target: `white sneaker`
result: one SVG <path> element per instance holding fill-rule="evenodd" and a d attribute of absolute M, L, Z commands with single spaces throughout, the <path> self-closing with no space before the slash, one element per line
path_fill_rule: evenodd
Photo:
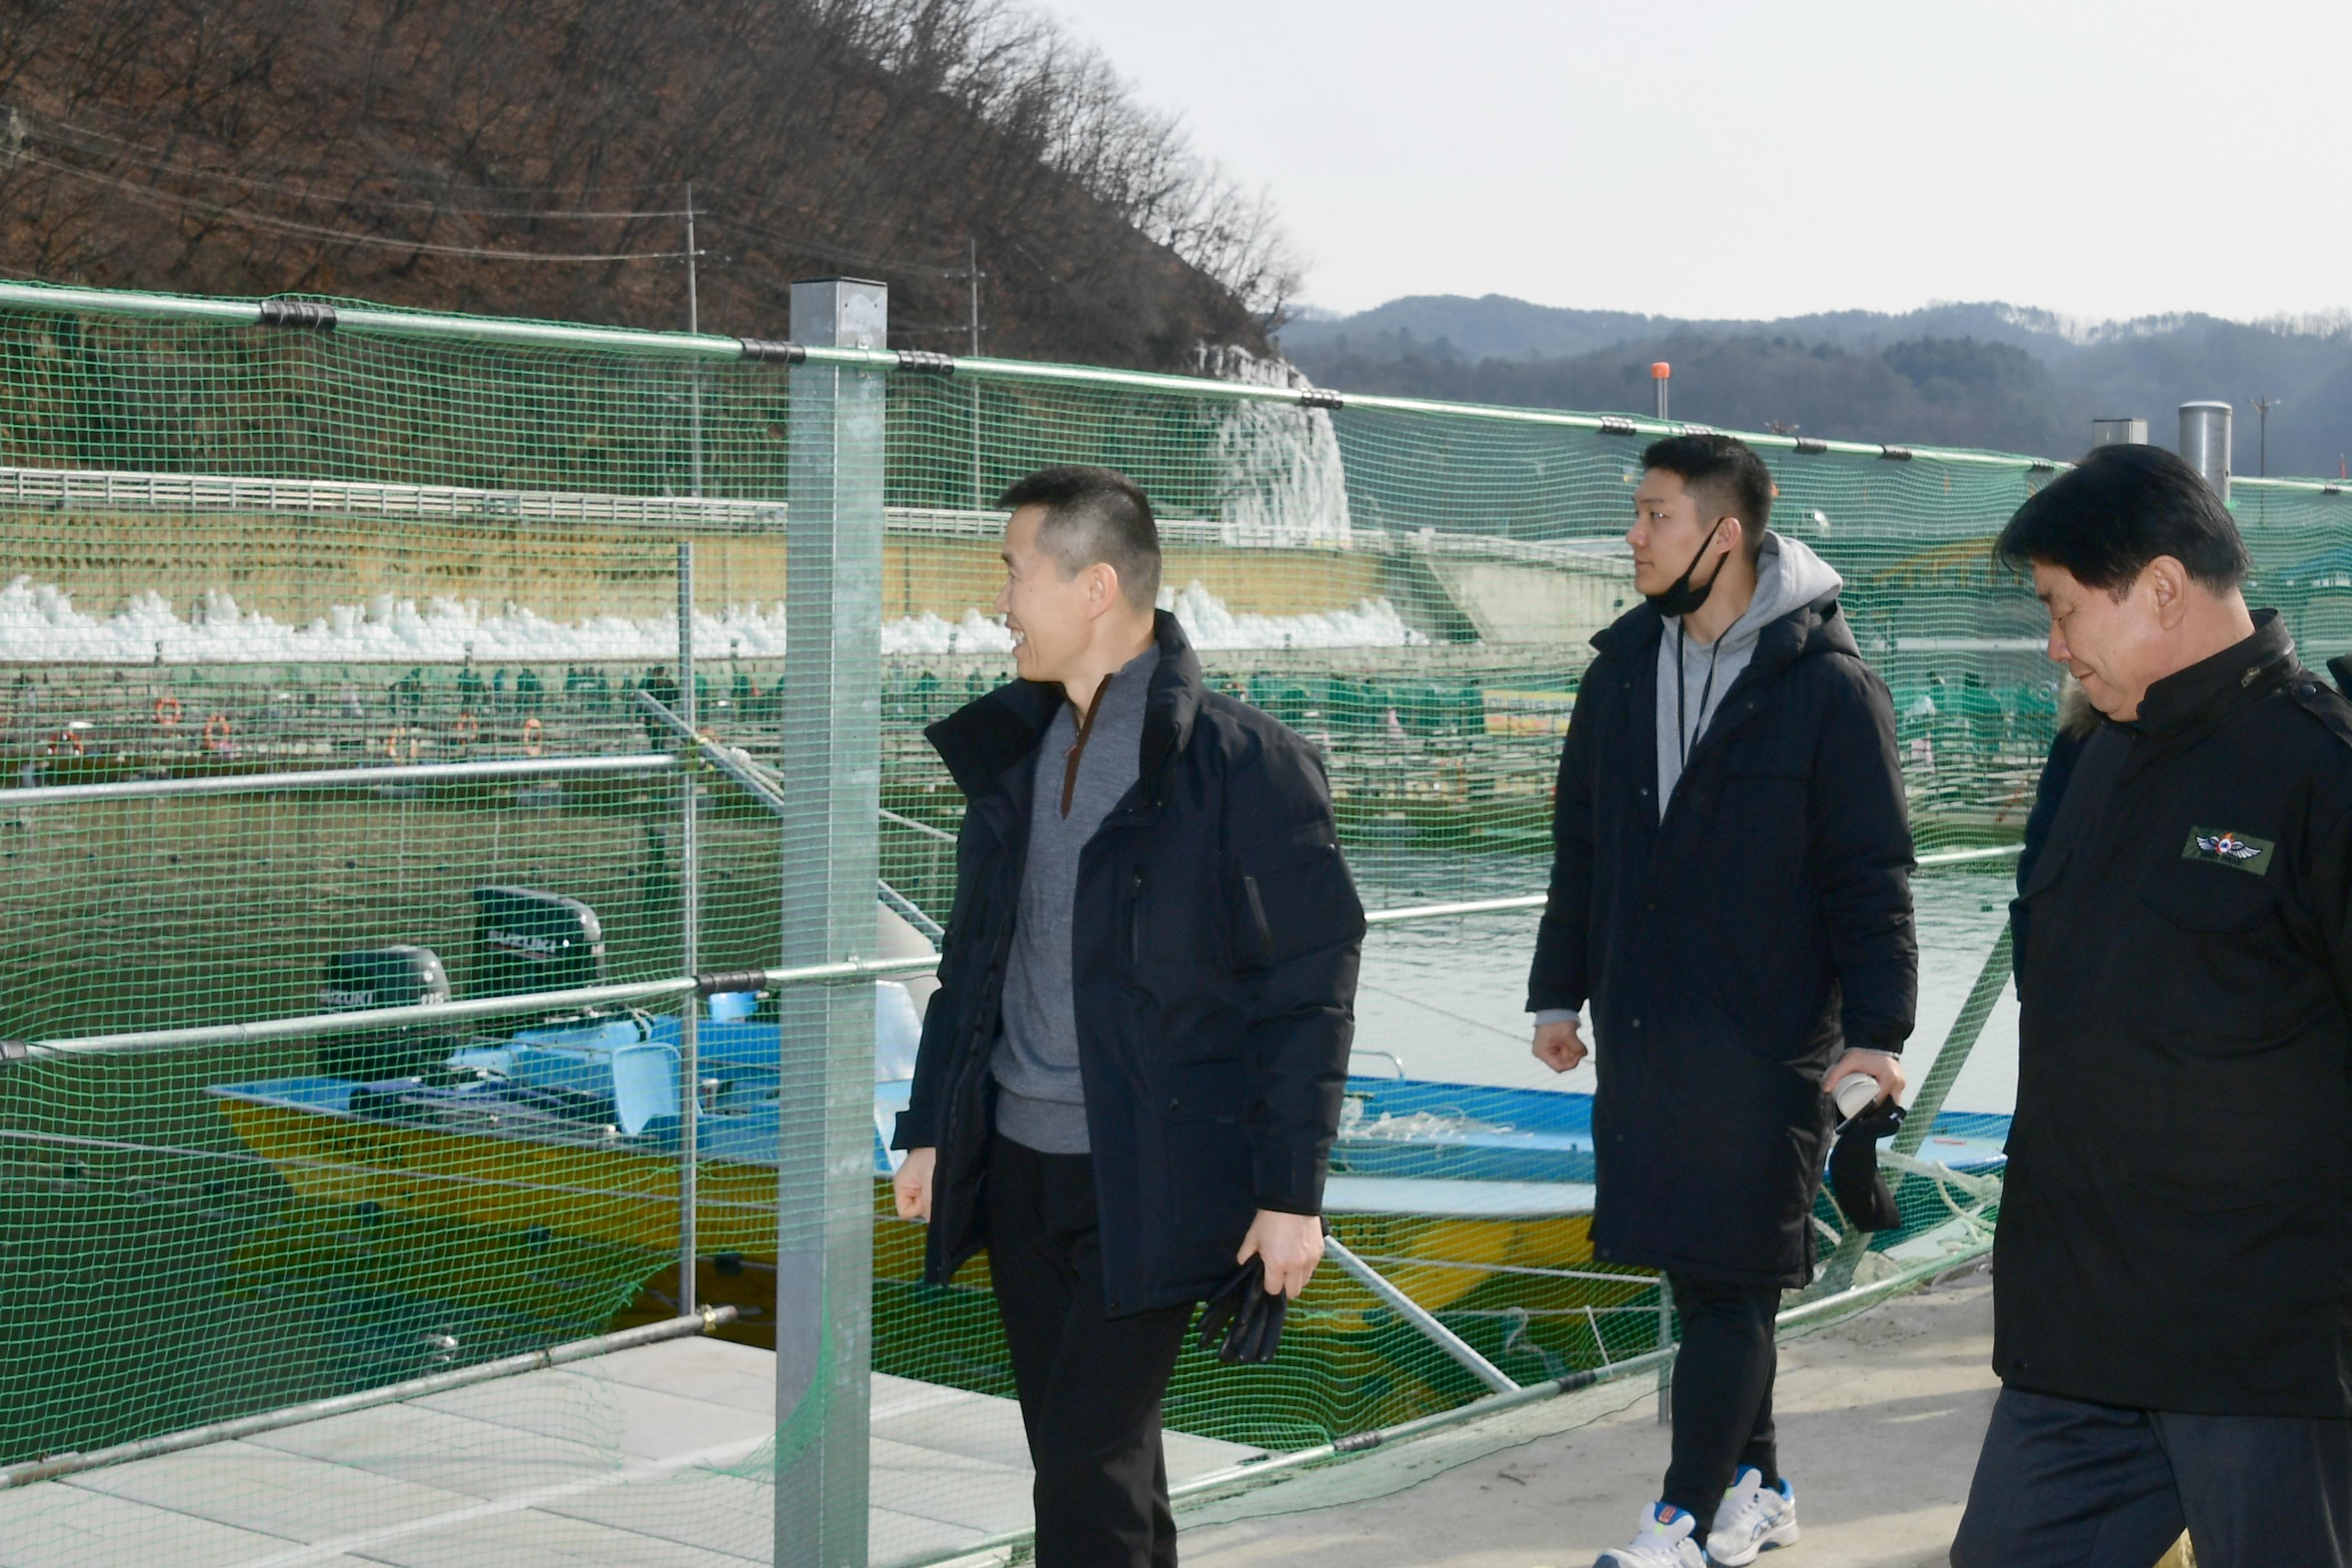
<path fill-rule="evenodd" d="M 1719 1506 L 1706 1548 L 1706 1562 L 1727 1568 L 1741 1568 L 1755 1562 L 1762 1552 L 1792 1545 L 1800 1538 L 1792 1489 L 1784 1478 L 1776 1489 L 1764 1489 L 1759 1469 L 1743 1466 Z"/>
<path fill-rule="evenodd" d="M 1698 1546 L 1690 1539 L 1696 1522 L 1689 1513 L 1662 1501 L 1644 1512 L 1641 1530 L 1629 1545 L 1601 1553 L 1593 1568 L 1706 1568 L 1706 1560 Z"/>

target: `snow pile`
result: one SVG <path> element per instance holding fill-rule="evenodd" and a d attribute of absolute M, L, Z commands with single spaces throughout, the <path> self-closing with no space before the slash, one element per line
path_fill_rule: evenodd
<path fill-rule="evenodd" d="M 436 598 L 424 604 L 381 595 L 367 605 L 335 605 L 328 615 L 299 626 L 242 611 L 226 593 L 208 593 L 184 620 L 160 594 L 139 594 L 109 617 L 81 613 L 61 589 L 20 576 L 0 588 L 0 660 L 126 664 L 173 663 L 446 663 L 475 661 L 660 661 L 676 657 L 676 623 L 666 617 L 596 616 L 572 623 L 551 620 L 521 606 L 487 615 L 476 602 Z M 1197 582 L 1160 599 L 1177 613 L 1199 648 L 1223 650 L 1407 646 L 1423 641 L 1386 599 L 1362 601 L 1355 609 L 1282 617 L 1234 613 Z M 953 623 L 929 614 L 885 623 L 882 651 L 894 655 L 1009 652 L 1012 639 L 1002 625 L 973 609 Z M 786 641 L 783 605 L 738 605 L 696 616 L 697 653 L 711 658 L 781 657 Z"/>

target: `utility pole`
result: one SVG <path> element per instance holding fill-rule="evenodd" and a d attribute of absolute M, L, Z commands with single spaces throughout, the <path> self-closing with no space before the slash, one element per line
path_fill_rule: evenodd
<path fill-rule="evenodd" d="M 686 246 L 688 332 L 698 336 L 698 257 L 691 182 L 684 185 L 684 210 Z M 690 493 L 698 499 L 703 492 L 702 416 L 698 363 L 690 372 Z"/>
<path fill-rule="evenodd" d="M 2258 477 L 2266 477 L 2266 428 L 2268 413 L 2273 409 L 2282 405 L 2284 400 L 2262 395 L 2250 400 L 2258 415 Z"/>
<path fill-rule="evenodd" d="M 965 273 L 969 288 L 970 353 L 976 358 L 982 354 L 982 348 L 978 284 L 982 276 L 977 268 L 976 251 L 976 238 L 967 236 L 968 264 Z"/>
<path fill-rule="evenodd" d="M 967 235 L 967 267 L 961 274 L 950 272 L 948 277 L 967 279 L 969 308 L 969 353 L 974 359 L 982 355 L 979 283 L 986 276 L 977 268 L 976 237 Z M 971 489 L 972 508 L 976 512 L 985 505 L 982 485 L 981 389 L 976 380 L 971 389 Z"/>

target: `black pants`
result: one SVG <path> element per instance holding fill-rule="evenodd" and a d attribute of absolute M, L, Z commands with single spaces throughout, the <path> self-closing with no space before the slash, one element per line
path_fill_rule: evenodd
<path fill-rule="evenodd" d="M 1781 1293 L 1777 1287 L 1738 1284 L 1675 1274 L 1668 1276 L 1682 1330 L 1671 1386 L 1672 1448 L 1661 1500 L 1690 1512 L 1697 1521 L 1694 1539 L 1704 1542 L 1720 1501 L 1740 1466 L 1760 1469 L 1767 1487 L 1779 1485 L 1770 1394 L 1778 1361 L 1773 1331 Z"/>
<path fill-rule="evenodd" d="M 1090 1156 L 1041 1154 L 999 1134 L 993 1141 L 984 1186 L 990 1262 L 1034 1467 L 1037 1568 L 1173 1568 L 1178 1557 L 1161 1442 L 1161 1400 L 1192 1313 L 1189 1305 L 1108 1318 L 1100 1266 L 1097 1210 Z"/>
<path fill-rule="evenodd" d="M 1960 1568 L 2147 1568 L 2188 1530 L 2200 1568 L 2344 1568 L 2352 1562 L 2352 1422 L 2272 1416 L 2193 1415 L 2126 1409 L 2005 1388 L 1997 1399 L 1949 1562 Z"/>

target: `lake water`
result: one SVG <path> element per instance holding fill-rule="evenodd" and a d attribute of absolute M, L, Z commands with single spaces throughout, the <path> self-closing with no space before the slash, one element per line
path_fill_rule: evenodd
<path fill-rule="evenodd" d="M 1528 1054 L 1530 1021 L 1523 1007 L 1535 926 L 1532 915 L 1514 913 L 1377 929 L 1367 941 L 1357 1005 L 1359 1052 L 1390 1052 L 1416 1078 L 1523 1088 L 1591 1091 L 1593 1066 L 1559 1076 Z M 2013 872 L 2011 861 L 1919 871 L 1913 879 L 1922 966 L 1917 1026 L 1905 1056 L 1906 1072 L 1915 1085 L 1925 1078 L 2007 917 Z M 1367 907 L 1540 891 L 1549 868 L 1537 860 L 1489 860 L 1471 869 L 1351 852 Z M 2014 1108 L 2018 1010 L 2013 989 L 2005 987 L 1947 1101 L 1947 1109 L 2006 1113 Z M 1356 1070 L 1378 1074 L 1387 1064 L 1360 1056 Z"/>

